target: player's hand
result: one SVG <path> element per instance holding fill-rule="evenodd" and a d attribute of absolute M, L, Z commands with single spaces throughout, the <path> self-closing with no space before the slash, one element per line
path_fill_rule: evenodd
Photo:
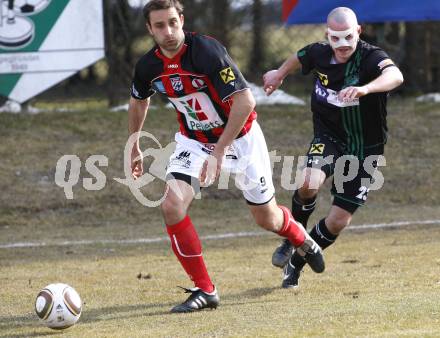
<path fill-rule="evenodd" d="M 134 145 L 132 149 L 131 156 L 131 164 L 132 176 L 135 180 L 136 179 L 142 176 L 143 172 L 143 156 L 138 145 Z"/>
<path fill-rule="evenodd" d="M 369 93 L 368 88 L 367 86 L 354 87 L 353 86 L 345 88 L 339 92 L 338 96 L 339 100 L 345 102 L 350 101 L 354 99 L 359 98 L 368 94 Z"/>
<path fill-rule="evenodd" d="M 276 89 L 280 87 L 283 82 L 283 80 L 279 75 L 279 74 L 278 70 L 272 70 L 267 72 L 263 75 L 263 79 L 264 83 L 263 88 L 266 93 L 267 96 L 271 95 Z"/>
<path fill-rule="evenodd" d="M 201 186 L 205 186 L 206 187 L 214 183 L 218 176 L 219 176 L 222 164 L 224 153 L 224 151 L 216 151 L 216 148 L 208 157 L 205 161 L 202 167 L 199 178 Z"/>

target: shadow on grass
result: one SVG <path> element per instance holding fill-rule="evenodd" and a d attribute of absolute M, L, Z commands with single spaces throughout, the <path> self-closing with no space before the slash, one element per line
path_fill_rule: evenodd
<path fill-rule="evenodd" d="M 55 331 L 55 330 L 52 332 L 42 332 L 38 333 L 36 332 L 17 335 L 0 335 L 1 338 L 11 338 L 36 337 L 49 336 L 56 335 L 60 335 L 61 332 L 59 331 Z"/>
<path fill-rule="evenodd" d="M 80 320 L 79 325 L 111 320 L 118 320 L 130 318 L 151 316 L 174 315 L 170 313 L 170 309 L 180 301 L 184 301 L 185 297 L 181 297 L 174 302 L 150 304 L 140 304 L 123 306 L 119 305 L 92 309 L 85 309 L 83 314 Z M 36 333 L 34 329 L 41 328 L 41 324 L 38 321 L 35 315 L 22 315 L 20 316 L 6 316 L 0 317 L 0 329 L 7 329 L 11 330 L 28 327 L 31 332 L 19 335 L 0 335 L 0 337 L 25 337 L 48 336 L 61 333 L 59 331 Z M 228 307 L 248 304 L 267 303 L 264 299 L 260 301 L 255 299 L 263 297 L 280 288 L 273 287 L 271 288 L 256 288 L 243 291 L 238 293 L 221 295 L 221 300 L 226 302 L 222 306 Z"/>
<path fill-rule="evenodd" d="M 166 303 L 162 304 L 141 304 L 122 306 L 121 305 L 98 308 L 90 309 L 85 309 L 82 314 L 80 321 L 80 323 L 88 323 L 103 320 L 119 318 L 117 314 L 120 313 L 134 312 L 174 305 L 174 303 Z M 32 314 L 27 315 L 13 316 L 4 316 L 0 317 L 0 329 L 10 329 L 26 327 L 40 327 L 41 325 L 36 316 Z M 110 318 L 104 318 L 108 316 Z M 60 331 L 54 331 L 55 333 Z"/>
<path fill-rule="evenodd" d="M 231 299 L 236 299 L 236 297 L 243 298 L 241 297 L 250 298 L 257 298 L 265 296 L 272 293 L 273 291 L 281 289 L 278 287 L 272 287 L 268 288 L 257 288 L 246 290 L 240 293 L 234 294 L 226 295 L 221 298 L 226 300 Z"/>
<path fill-rule="evenodd" d="M 27 314 L 29 315 L 13 316 L 4 316 L 0 317 L 0 332 L 6 329 L 15 329 L 19 328 L 28 327 L 30 331 L 24 334 L 0 334 L 0 338 L 8 338 L 35 337 L 44 336 L 59 335 L 60 331 L 55 330 L 46 332 L 35 332 L 43 327 L 34 314 Z"/>

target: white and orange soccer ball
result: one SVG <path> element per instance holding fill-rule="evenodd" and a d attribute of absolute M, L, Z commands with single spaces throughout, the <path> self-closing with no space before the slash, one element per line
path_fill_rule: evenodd
<path fill-rule="evenodd" d="M 82 308 L 82 302 L 78 293 L 69 285 L 61 283 L 49 284 L 39 292 L 36 298 L 35 305 L 35 310 L 37 315 L 46 326 L 53 329 L 65 329 L 75 324 L 80 317 Z"/>

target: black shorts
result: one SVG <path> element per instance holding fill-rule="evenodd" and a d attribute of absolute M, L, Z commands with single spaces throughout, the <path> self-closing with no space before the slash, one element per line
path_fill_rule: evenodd
<path fill-rule="evenodd" d="M 307 153 L 307 167 L 320 169 L 324 172 L 327 178 L 333 175 L 333 179 L 331 192 L 334 197 L 333 204 L 353 214 L 359 206 L 363 205 L 367 199 L 369 188 L 374 181 L 372 176 L 377 169 L 377 159 L 380 154 L 372 154 L 360 160 L 357 156 L 347 154 L 345 145 L 333 137 L 323 134 L 314 137 Z"/>

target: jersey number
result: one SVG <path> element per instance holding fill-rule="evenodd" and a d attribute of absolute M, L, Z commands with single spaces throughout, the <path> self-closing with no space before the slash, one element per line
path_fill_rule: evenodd
<path fill-rule="evenodd" d="M 366 201 L 367 197 L 367 195 L 370 189 L 369 189 L 365 186 L 361 186 L 359 189 L 360 193 L 355 197 L 362 200 L 365 201 Z"/>

